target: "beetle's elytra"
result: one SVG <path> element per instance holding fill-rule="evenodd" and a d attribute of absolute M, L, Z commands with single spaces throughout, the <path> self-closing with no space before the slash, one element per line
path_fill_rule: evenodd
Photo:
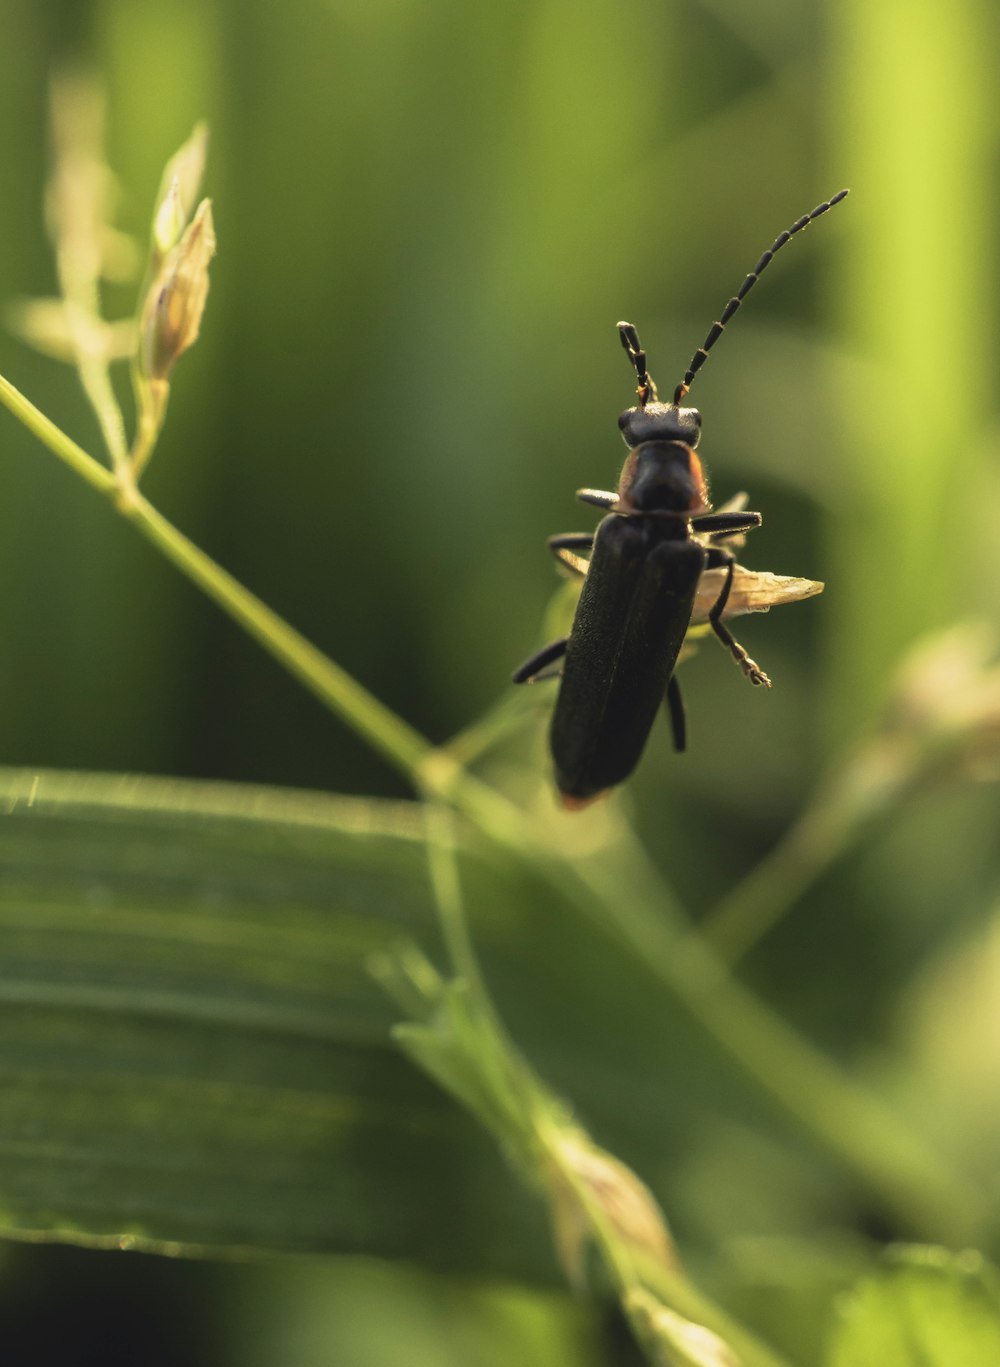
<path fill-rule="evenodd" d="M 706 478 L 696 451 L 701 431 L 701 413 L 681 405 L 708 354 L 774 255 L 795 235 L 846 197 L 845 189 L 799 219 L 765 251 L 695 353 L 669 404 L 660 402 L 635 328 L 629 323 L 618 323 L 619 338 L 636 373 L 638 404 L 620 415 L 619 426 L 629 450 L 616 493 L 582 488 L 579 500 L 607 510 L 595 533 L 573 533 L 550 538 L 549 547 L 565 565 L 585 576 L 570 634 L 543 647 L 514 673 L 514 683 L 532 682 L 552 675 L 552 666 L 562 659 L 561 683 L 551 725 L 550 741 L 558 789 L 565 807 L 578 809 L 626 779 L 638 763 L 659 707 L 666 701 L 676 751 L 685 749 L 685 715 L 675 668 L 705 572 L 722 569 L 722 584 L 707 614 L 708 623 L 752 684 L 770 687 L 770 679 L 734 638 L 722 619 L 734 585 L 735 559 L 725 540 L 761 525 L 761 514 L 747 511 L 712 511 Z M 771 601 L 783 601 L 819 590 L 816 585 Z"/>

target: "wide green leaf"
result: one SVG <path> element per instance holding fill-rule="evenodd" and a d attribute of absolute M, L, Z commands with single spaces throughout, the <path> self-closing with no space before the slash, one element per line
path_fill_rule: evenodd
<path fill-rule="evenodd" d="M 481 1265 L 523 1271 L 547 1265 L 541 1222 L 484 1135 L 399 1054 L 388 1035 L 397 1013 L 366 970 L 370 953 L 405 936 L 428 936 L 432 923 L 419 807 L 290 793 L 126 778 L 0 772 L 0 936 L 4 945 L 0 981 L 0 1231 L 7 1233 L 181 1249 L 337 1249 L 420 1256 L 441 1266 Z"/>

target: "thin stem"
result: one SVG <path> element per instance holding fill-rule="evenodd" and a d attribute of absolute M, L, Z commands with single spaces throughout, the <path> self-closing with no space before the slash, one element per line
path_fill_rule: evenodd
<path fill-rule="evenodd" d="M 127 441 L 123 417 L 114 390 L 107 361 L 102 353 L 95 355 L 94 342 L 95 328 L 101 325 L 96 310 L 96 297 L 91 308 L 81 299 L 74 299 L 69 293 L 73 282 L 67 272 L 61 270 L 60 275 L 67 302 L 76 359 L 76 366 L 84 392 L 96 416 L 115 471 L 123 469 L 127 459 Z"/>
<path fill-rule="evenodd" d="M 414 782 L 418 782 L 422 766 L 434 749 L 431 744 L 274 612 L 178 530 L 133 487 L 119 502 L 120 511 L 189 579 L 253 637 L 299 681 Z"/>
<path fill-rule="evenodd" d="M 46 446 L 97 491 L 105 495 L 111 495 L 116 487 L 115 476 L 67 436 L 7 380 L 0 375 L 0 401 Z"/>
<path fill-rule="evenodd" d="M 853 838 L 898 799 L 927 759 L 924 746 L 889 735 L 875 738 L 853 754 L 821 788 L 812 803 L 765 858 L 714 906 L 700 924 L 700 934 L 728 964 L 736 964 L 794 907 L 801 896 L 843 852 Z"/>
<path fill-rule="evenodd" d="M 660 982 L 718 1046 L 807 1135 L 863 1183 L 905 1229 L 932 1238 L 966 1239 L 982 1218 L 983 1202 L 980 1194 L 894 1112 L 793 1029 L 733 977 L 725 964 L 695 931 L 679 934 L 659 915 L 658 874 L 637 841 L 629 843 L 627 860 L 610 860 L 605 850 L 600 858 L 560 862 L 559 875 L 563 894 L 571 881 L 582 889 L 577 904 L 621 940 L 640 964 Z"/>
<path fill-rule="evenodd" d="M 738 963 L 788 914 L 802 895 L 830 864 L 843 847 L 848 832 L 844 813 L 834 807 L 817 805 L 806 812 L 787 832 L 779 843 L 707 913 L 698 930 L 715 952 L 730 965 Z"/>
<path fill-rule="evenodd" d="M 140 374 L 138 358 L 134 359 L 133 366 L 133 388 L 136 396 L 137 412 L 136 432 L 128 457 L 132 482 L 137 484 L 154 450 L 164 422 L 169 394 L 169 384 L 165 381 L 149 381 Z"/>
<path fill-rule="evenodd" d="M 51 231 L 55 246 L 56 268 L 78 372 L 85 394 L 95 414 L 115 471 L 123 471 L 127 457 L 127 442 L 122 414 L 111 379 L 100 302 L 100 277 L 102 258 L 107 169 L 103 161 L 104 101 L 97 86 L 84 77 L 65 74 L 52 82 L 50 101 L 54 166 L 48 192 Z"/>
<path fill-rule="evenodd" d="M 503 1052 L 510 1073 L 521 1078 L 535 1096 L 529 1108 L 541 1147 L 550 1162 L 558 1167 L 561 1180 L 573 1190 L 620 1298 L 652 1281 L 668 1306 L 678 1314 L 713 1328 L 737 1348 L 746 1367 L 785 1367 L 781 1359 L 701 1293 L 681 1273 L 670 1271 L 661 1261 L 644 1258 L 619 1234 L 593 1189 L 573 1164 L 566 1160 L 561 1128 L 565 1120 L 553 1123 L 553 1115 L 564 1115 L 564 1108 L 553 1100 L 517 1051 L 494 1008 L 474 950 L 463 901 L 455 847 L 452 812 L 439 801 L 426 802 L 427 844 L 431 880 L 443 935 L 454 974 L 465 982 L 478 1010 L 489 1023 L 497 1048 Z"/>
<path fill-rule="evenodd" d="M 432 886 L 441 929 L 454 975 L 464 980 L 478 1007 L 496 1027 L 498 1022 L 472 943 L 463 901 L 455 848 L 452 812 L 438 801 L 431 799 L 425 803 L 428 860 Z"/>
<path fill-rule="evenodd" d="M 662 1263 L 651 1269 L 644 1269 L 644 1285 L 659 1296 L 663 1303 L 696 1325 L 703 1325 L 719 1335 L 733 1352 L 740 1367 L 792 1367 L 788 1359 L 763 1342 L 741 1322 L 732 1318 L 727 1312 L 706 1297 L 680 1273 L 671 1273 Z"/>
<path fill-rule="evenodd" d="M 631 1242 L 616 1225 L 586 1174 L 569 1159 L 561 1123 L 539 1114 L 534 1122 L 546 1159 L 558 1172 L 558 1180 L 570 1189 L 586 1219 L 589 1235 L 599 1249 L 611 1282 L 627 1311 L 629 1292 L 651 1292 L 667 1307 L 680 1316 L 719 1335 L 734 1351 L 743 1367 L 789 1367 L 785 1359 L 774 1352 L 751 1332 L 700 1291 L 679 1268 L 670 1265 L 660 1256 Z"/>
<path fill-rule="evenodd" d="M 511 689 L 477 719 L 449 738 L 442 748 L 463 767 L 472 763 L 503 740 L 535 718 L 544 702 L 540 696 L 526 697 L 526 689 Z"/>

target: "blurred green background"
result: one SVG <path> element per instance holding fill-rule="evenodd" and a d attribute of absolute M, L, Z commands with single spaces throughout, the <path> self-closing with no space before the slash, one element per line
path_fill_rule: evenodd
<path fill-rule="evenodd" d="M 615 422 L 633 390 L 613 325 L 634 320 L 665 391 L 745 273 L 781 229 L 846 184 L 852 197 L 785 251 L 700 375 L 692 398 L 706 418 L 702 447 L 717 503 L 746 488 L 766 520 L 745 551 L 748 566 L 826 580 L 825 597 L 749 621 L 738 634 L 776 682 L 770 696 L 751 690 L 710 642 L 685 669 L 690 754 L 675 758 L 664 727 L 620 802 L 695 914 L 712 904 L 774 844 L 825 772 L 877 723 L 902 652 L 922 634 L 970 618 L 998 622 L 997 318 L 997 13 L 987 4 L 816 4 L 533 0 L 481 6 L 450 0 L 135 0 L 101 3 L 6 0 L 0 59 L 1 300 L 54 292 L 53 262 L 43 226 L 48 79 L 66 61 L 88 64 L 108 90 L 109 160 L 120 178 L 120 225 L 144 240 L 162 165 L 201 117 L 212 126 L 208 175 L 220 244 L 201 341 L 177 369 L 168 425 L 144 485 L 148 496 L 211 554 L 431 739 L 444 741 L 504 695 L 510 670 L 539 643 L 556 581 L 544 537 L 593 525 L 572 491 L 614 483 L 623 453 Z M 0 418 L 0 713 L 5 764 L 217 777 L 370 795 L 406 795 L 399 781 L 10 419 Z M 956 1087 L 945 1137 L 990 1169 L 997 1018 L 991 1010 L 999 861 L 996 787 L 949 776 L 880 820 L 747 964 L 750 981 L 827 1050 L 853 1063 L 902 1046 L 927 1055 L 918 1088 Z M 5 1321 L 30 1334 L 57 1309 L 83 1316 L 76 1342 L 51 1347 L 62 1362 L 129 1361 L 129 1337 L 103 1343 L 88 1314 L 153 1335 L 144 1362 L 415 1364 L 629 1362 L 614 1325 L 550 1293 L 441 1282 L 372 1264 L 228 1268 L 12 1247 L 4 1251 Z M 695 1192 L 713 1192 L 720 1208 L 687 1216 L 696 1240 L 804 1232 L 743 1192 L 720 1150 L 758 1142 L 749 1130 L 724 1139 L 697 1120 L 671 1142 Z M 95 454 L 99 436 L 74 375 L 1 334 L 0 371 Z M 544 777 L 543 715 L 504 762 Z M 125 289 L 108 295 L 113 315 L 132 308 Z M 928 1025 L 948 1017 L 954 1040 Z"/>

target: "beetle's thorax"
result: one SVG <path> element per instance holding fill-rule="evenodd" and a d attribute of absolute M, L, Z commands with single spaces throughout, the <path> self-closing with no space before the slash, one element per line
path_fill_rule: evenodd
<path fill-rule="evenodd" d="M 670 441 L 646 441 L 631 451 L 622 470 L 618 491 L 618 503 L 620 512 L 633 515 L 647 513 L 673 515 L 684 519 L 710 511 L 707 483 L 701 463 L 692 446 L 682 441 Z"/>

